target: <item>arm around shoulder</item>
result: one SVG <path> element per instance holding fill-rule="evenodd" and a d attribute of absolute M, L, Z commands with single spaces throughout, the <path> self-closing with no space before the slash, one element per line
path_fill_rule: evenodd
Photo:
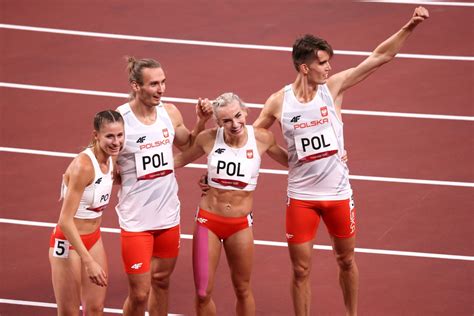
<path fill-rule="evenodd" d="M 213 141 L 215 138 L 216 129 L 208 129 L 210 130 L 205 130 L 198 134 L 195 140 L 192 145 L 183 151 L 174 155 L 174 168 L 180 168 L 196 160 L 202 156 L 209 151 L 209 147 L 214 143 Z"/>
<path fill-rule="evenodd" d="M 256 138 L 264 150 L 262 152 L 266 152 L 271 158 L 283 166 L 288 167 L 288 151 L 278 144 L 277 144 L 274 136 L 272 132 L 268 130 L 261 128 L 255 128 L 255 132 Z"/>
<path fill-rule="evenodd" d="M 265 103 L 263 108 L 260 113 L 258 117 L 253 124 L 254 127 L 259 127 L 269 129 L 275 120 L 279 120 L 281 115 L 281 111 L 283 102 L 283 90 L 280 90 L 269 97 Z"/>

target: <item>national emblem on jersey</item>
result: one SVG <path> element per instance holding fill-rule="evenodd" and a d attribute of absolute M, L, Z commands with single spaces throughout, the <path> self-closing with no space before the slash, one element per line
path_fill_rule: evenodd
<path fill-rule="evenodd" d="M 251 149 L 247 150 L 246 154 L 248 159 L 252 159 L 253 157 L 253 151 L 254 150 Z"/>
<path fill-rule="evenodd" d="M 321 116 L 323 117 L 327 117 L 328 115 L 328 111 L 327 106 L 322 107 L 320 108 Z"/>

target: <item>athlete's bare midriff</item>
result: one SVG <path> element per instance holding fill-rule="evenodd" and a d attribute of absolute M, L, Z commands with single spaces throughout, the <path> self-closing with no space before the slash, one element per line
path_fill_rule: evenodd
<path fill-rule="evenodd" d="M 201 199 L 200 204 L 200 208 L 212 213 L 222 216 L 229 217 L 242 217 L 248 215 L 252 211 L 253 197 L 253 191 L 228 190 L 224 190 L 211 187 Z"/>

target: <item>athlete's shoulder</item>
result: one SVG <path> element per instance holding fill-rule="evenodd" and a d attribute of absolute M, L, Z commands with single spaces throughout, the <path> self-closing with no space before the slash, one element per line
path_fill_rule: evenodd
<path fill-rule="evenodd" d="M 273 93 L 267 100 L 266 105 L 271 106 L 281 106 L 281 105 L 283 102 L 285 92 L 285 88 L 283 88 Z"/>
<path fill-rule="evenodd" d="M 68 167 L 66 171 L 66 175 L 71 179 L 76 179 L 81 181 L 79 182 L 90 182 L 93 180 L 95 173 L 94 166 L 92 160 L 93 158 L 88 155 L 84 152 L 82 152 L 76 156 Z"/>

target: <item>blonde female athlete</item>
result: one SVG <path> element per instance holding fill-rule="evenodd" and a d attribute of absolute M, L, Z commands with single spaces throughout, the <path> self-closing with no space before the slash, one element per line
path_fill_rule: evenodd
<path fill-rule="evenodd" d="M 197 137 L 195 143 L 187 150 L 175 156 L 175 168 L 181 167 L 199 158 L 204 154 L 208 154 L 208 181 L 210 188 L 201 199 L 196 217 L 196 223 L 193 240 L 193 266 L 196 291 L 196 315 L 216 315 L 216 307 L 212 297 L 215 274 L 222 247 L 224 248 L 231 273 L 231 277 L 237 299 L 236 315 L 255 315 L 255 304 L 250 284 L 253 255 L 252 211 L 253 193 L 257 184 L 261 155 L 266 152 L 281 165 L 287 166 L 287 152 L 277 145 L 271 132 L 261 128 L 254 128 L 250 125 L 246 125 L 247 109 L 238 96 L 232 93 L 224 93 L 212 102 L 214 115 L 219 127 L 202 131 Z"/>
<path fill-rule="evenodd" d="M 92 144 L 82 152 L 73 160 L 64 173 L 61 194 L 63 202 L 58 223 L 50 239 L 49 259 L 52 271 L 52 281 L 56 300 L 58 307 L 58 315 L 77 315 L 81 303 L 84 315 L 102 315 L 107 285 L 107 261 L 100 233 L 101 214 L 109 202 L 113 183 L 113 164 L 112 157 L 116 157 L 123 145 L 124 133 L 124 126 L 122 117 L 118 112 L 110 110 L 97 113 L 94 119 L 94 127 Z"/>

